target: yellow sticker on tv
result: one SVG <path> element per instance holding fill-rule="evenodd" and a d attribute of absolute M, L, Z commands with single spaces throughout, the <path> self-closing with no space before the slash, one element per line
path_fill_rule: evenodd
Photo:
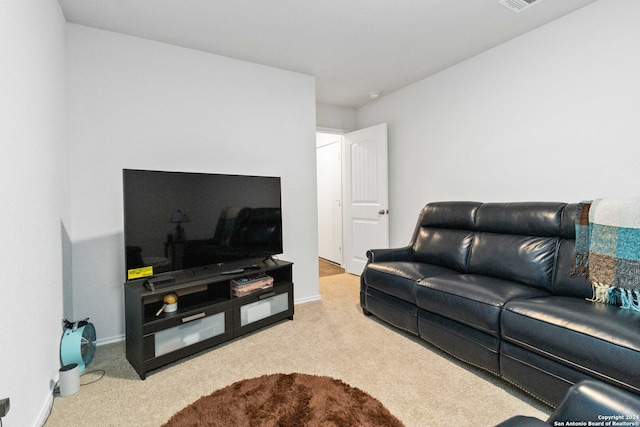
<path fill-rule="evenodd" d="M 153 274 L 153 267 L 151 266 L 146 266 L 148 267 L 143 267 L 139 268 L 131 269 L 128 270 L 128 280 L 131 280 L 154 275 Z"/>

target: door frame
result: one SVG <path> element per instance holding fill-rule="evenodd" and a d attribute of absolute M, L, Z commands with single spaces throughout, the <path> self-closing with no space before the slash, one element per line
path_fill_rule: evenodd
<path fill-rule="evenodd" d="M 342 250 L 341 252 L 342 258 L 340 266 L 346 269 L 346 265 L 347 263 L 345 259 L 346 255 L 345 226 L 344 210 L 345 196 L 346 192 L 345 188 L 346 182 L 345 178 L 346 168 L 345 162 L 347 157 L 345 151 L 347 148 L 345 141 L 345 135 L 346 135 L 352 132 L 356 132 L 361 129 L 354 131 L 350 131 L 338 129 L 320 127 L 316 127 L 316 135 L 319 133 L 340 135 L 342 138 L 341 144 L 342 148 L 341 152 L 342 154 L 342 161 L 343 165 L 341 170 L 342 192 L 341 197 L 342 203 L 341 203 L 343 212 L 342 221 Z M 388 194 L 387 197 L 387 205 L 385 210 L 388 216 Z M 388 240 L 389 236 L 387 234 L 387 247 L 388 245 Z M 387 144 L 388 142 L 388 132 L 387 134 Z M 387 183 L 387 191 L 388 189 L 388 181 Z"/>
<path fill-rule="evenodd" d="M 336 220 L 340 221 L 339 228 L 340 237 L 334 240 L 339 240 L 339 242 L 332 241 L 332 243 L 339 243 L 339 254 L 336 259 L 329 259 L 320 255 L 320 249 L 318 254 L 320 258 L 326 259 L 331 262 L 337 263 L 342 267 L 344 267 L 343 236 L 344 236 L 342 207 L 343 201 L 343 178 L 342 161 L 344 141 L 344 132 L 332 131 L 330 132 L 325 130 L 317 129 L 316 132 L 316 165 L 317 161 L 318 149 L 328 145 L 339 144 L 338 148 L 340 155 L 340 174 L 339 178 L 340 182 L 339 199 L 337 202 L 340 210 L 338 217 L 332 217 L 331 220 Z M 333 135 L 340 138 L 337 141 L 320 144 L 318 141 L 318 134 Z M 318 206 L 318 232 L 320 233 L 320 225 L 322 218 L 320 218 L 320 209 Z M 319 194 L 320 182 L 318 181 L 316 186 Z M 319 244 L 319 249 L 321 236 L 319 234 L 318 238 Z M 332 202 L 336 202 L 334 199 Z"/>

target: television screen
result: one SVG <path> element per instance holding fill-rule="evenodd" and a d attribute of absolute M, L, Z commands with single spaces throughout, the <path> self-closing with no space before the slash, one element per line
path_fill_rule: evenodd
<path fill-rule="evenodd" d="M 126 279 L 130 280 L 178 270 L 197 269 L 208 266 L 272 256 L 283 252 L 282 245 L 281 190 L 280 177 L 249 176 L 123 169 L 124 208 L 124 236 L 126 259 Z"/>

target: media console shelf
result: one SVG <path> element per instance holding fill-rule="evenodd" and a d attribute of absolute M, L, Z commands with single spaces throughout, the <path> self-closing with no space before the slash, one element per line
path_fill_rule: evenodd
<path fill-rule="evenodd" d="M 270 259 L 263 262 L 259 260 L 192 271 L 186 270 L 171 273 L 165 277 L 157 275 L 153 291 L 146 287 L 144 278 L 125 283 L 126 358 L 143 380 L 149 371 L 287 318 L 293 320 L 294 311 L 293 298 L 292 263 L 284 261 Z M 241 297 L 234 297 L 231 280 L 262 275 L 274 277 L 273 287 Z M 164 295 L 175 293 L 178 297 L 178 310 L 171 312 L 159 312 L 163 306 Z M 255 263 L 262 267 L 231 274 L 227 273 Z"/>

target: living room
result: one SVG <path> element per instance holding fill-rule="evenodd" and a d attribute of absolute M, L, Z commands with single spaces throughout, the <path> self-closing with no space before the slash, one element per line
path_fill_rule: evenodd
<path fill-rule="evenodd" d="M 5 2 L 0 20 L 2 53 L 11 59 L 2 68 L 0 112 L 6 123 L 0 131 L 5 148 L 1 163 L 4 201 L 8 200 L 2 259 L 7 271 L 2 319 L 5 329 L 0 398 L 10 397 L 12 407 L 4 425 L 37 425 L 45 419 L 59 367 L 60 319 L 88 317 L 95 323 L 100 344 L 122 340 L 124 329 L 122 282 L 122 168 L 138 168 L 280 175 L 283 179 L 284 259 L 295 262 L 296 304 L 319 299 L 315 198 L 315 132 L 317 127 L 351 130 L 386 122 L 389 127 L 390 244 L 399 247 L 407 242 L 421 207 L 433 200 L 515 201 L 520 200 L 578 201 L 596 197 L 637 197 L 639 146 L 639 33 L 640 5 L 630 0 L 599 0 L 571 14 L 355 110 L 316 104 L 314 77 L 65 22 L 59 3 Z"/>

